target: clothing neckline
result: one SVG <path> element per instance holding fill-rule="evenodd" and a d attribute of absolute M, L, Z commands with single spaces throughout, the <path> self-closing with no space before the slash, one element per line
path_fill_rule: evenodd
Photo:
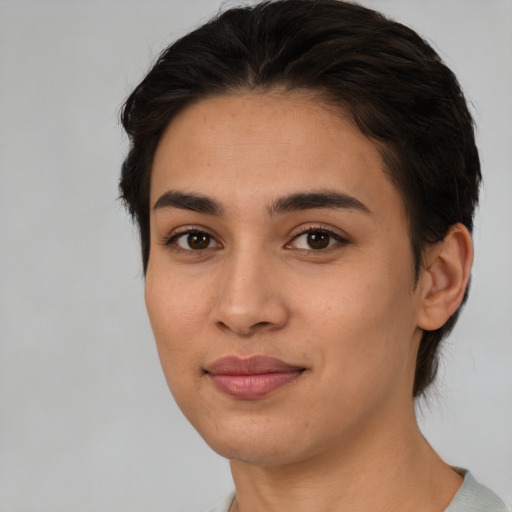
<path fill-rule="evenodd" d="M 462 476 L 464 480 L 448 506 L 443 512 L 482 512 L 483 509 L 487 512 L 508 512 L 507 507 L 497 495 L 489 489 L 475 480 L 473 476 L 468 470 L 454 467 L 453 469 Z M 235 500 L 236 493 L 233 491 L 217 506 L 210 510 L 210 512 L 229 512 L 230 508 Z"/>

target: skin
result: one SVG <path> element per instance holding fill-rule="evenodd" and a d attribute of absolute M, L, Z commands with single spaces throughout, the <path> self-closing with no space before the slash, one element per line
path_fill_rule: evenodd
<path fill-rule="evenodd" d="M 173 120 L 159 143 L 154 159 L 151 188 L 151 248 L 146 280 L 146 304 L 167 383 L 183 413 L 213 449 L 230 460 L 238 498 L 232 509 L 244 512 L 294 510 L 418 510 L 441 511 L 448 505 L 462 480 L 430 447 L 417 428 L 412 393 L 416 356 L 423 329 L 434 329 L 443 324 L 460 303 L 471 264 L 471 239 L 464 227 L 455 226 L 443 242 L 430 248 L 416 282 L 403 199 L 384 171 L 384 165 L 375 144 L 361 133 L 347 117 L 320 105 L 305 93 L 251 93 L 207 98 L 189 107 Z M 205 369 L 220 357 L 268 355 L 305 369 L 295 381 L 253 401 L 234 398 L 216 389 Z M 311 191 L 343 194 L 358 203 L 272 212 L 278 199 Z M 217 205 L 219 212 L 200 212 L 160 199 L 171 191 L 204 196 Z M 323 250 L 311 246 L 311 230 L 328 246 Z M 190 244 L 189 231 L 200 230 L 199 245 Z"/>

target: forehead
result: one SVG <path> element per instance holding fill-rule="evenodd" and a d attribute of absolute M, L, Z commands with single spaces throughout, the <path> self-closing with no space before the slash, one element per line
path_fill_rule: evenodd
<path fill-rule="evenodd" d="M 181 190 L 214 196 L 229 203 L 236 197 L 240 203 L 268 202 L 270 198 L 292 193 L 329 188 L 360 198 L 378 207 L 403 207 L 400 195 L 388 177 L 381 155 L 375 144 L 358 129 L 345 112 L 336 110 L 305 93 L 281 93 L 263 94 L 252 93 L 213 97 L 201 100 L 185 109 L 170 123 L 157 148 L 153 164 L 151 190 L 151 206 L 165 190 Z"/>

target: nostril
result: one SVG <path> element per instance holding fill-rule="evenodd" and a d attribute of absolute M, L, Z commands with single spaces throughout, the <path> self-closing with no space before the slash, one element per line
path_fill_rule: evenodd
<path fill-rule="evenodd" d="M 261 321 L 263 322 L 259 322 L 253 325 L 252 328 L 265 327 L 271 325 L 271 322 L 265 321 Z"/>
<path fill-rule="evenodd" d="M 252 324 L 248 323 L 244 325 L 241 324 L 237 325 L 233 322 L 217 321 L 217 327 L 224 331 L 233 331 L 237 332 L 240 336 L 250 336 L 256 333 L 267 329 L 271 329 L 274 324 L 269 321 L 263 321 Z"/>
<path fill-rule="evenodd" d="M 263 282 L 256 286 L 233 286 L 239 282 L 232 279 L 222 288 L 216 301 L 212 306 L 210 319 L 217 328 L 225 332 L 230 331 L 246 336 L 256 333 L 277 329 L 286 325 L 289 314 L 286 302 L 280 294 L 270 290 Z"/>

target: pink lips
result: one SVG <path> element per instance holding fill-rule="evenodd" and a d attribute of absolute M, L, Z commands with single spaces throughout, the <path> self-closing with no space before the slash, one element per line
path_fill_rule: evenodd
<path fill-rule="evenodd" d="M 304 368 L 291 365 L 275 358 L 263 356 L 255 356 L 248 358 L 241 358 L 234 356 L 230 356 L 218 360 L 206 368 L 206 372 L 218 390 L 238 399 L 256 399 L 261 398 L 275 390 L 290 383 L 299 377 L 303 373 Z"/>

